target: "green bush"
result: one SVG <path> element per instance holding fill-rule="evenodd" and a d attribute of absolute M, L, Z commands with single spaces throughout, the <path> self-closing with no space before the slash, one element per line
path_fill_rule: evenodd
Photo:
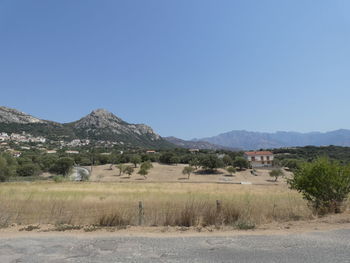
<path fill-rule="evenodd" d="M 288 180 L 290 187 L 302 193 L 303 197 L 310 202 L 315 211 L 319 213 L 340 212 L 341 205 L 347 198 L 350 191 L 350 166 L 344 166 L 335 161 L 331 161 L 327 158 L 320 158 L 310 163 L 305 163 L 297 170 L 292 178 Z"/>
<path fill-rule="evenodd" d="M 0 182 L 3 182 L 8 181 L 10 177 L 15 175 L 17 162 L 10 156 L 8 155 L 3 155 L 1 156 L 0 157 Z"/>
<path fill-rule="evenodd" d="M 54 182 L 59 183 L 64 181 L 64 177 L 60 175 L 57 175 L 53 177 Z"/>
<path fill-rule="evenodd" d="M 38 165 L 37 165 L 33 163 L 26 163 L 22 165 L 20 165 L 17 169 L 17 175 L 20 176 L 25 177 L 38 175 L 40 173 L 40 169 L 39 169 Z"/>
<path fill-rule="evenodd" d="M 74 162 L 74 160 L 68 157 L 63 157 L 59 159 L 58 159 L 50 169 L 50 172 L 53 173 L 61 175 L 68 175 L 69 172 L 73 166 Z"/>

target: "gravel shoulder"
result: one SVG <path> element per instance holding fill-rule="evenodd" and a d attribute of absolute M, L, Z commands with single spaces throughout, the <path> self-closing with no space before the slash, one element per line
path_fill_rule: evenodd
<path fill-rule="evenodd" d="M 281 235 L 252 235 L 218 236 L 166 237 L 161 238 L 155 237 L 97 236 L 84 237 L 60 236 L 33 237 L 33 236 L 10 238 L 0 237 L 0 262 L 4 263 L 11 262 L 26 262 L 30 263 L 39 262 L 349 262 L 350 256 L 350 229 L 342 229 L 338 230 Z"/>

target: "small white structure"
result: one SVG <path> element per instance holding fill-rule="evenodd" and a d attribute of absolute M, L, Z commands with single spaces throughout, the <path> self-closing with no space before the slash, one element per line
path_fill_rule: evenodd
<path fill-rule="evenodd" d="M 244 155 L 245 159 L 248 161 L 253 168 L 262 167 L 271 167 L 273 164 L 274 156 L 272 152 L 268 151 L 253 151 L 249 152 L 245 152 Z"/>
<path fill-rule="evenodd" d="M 71 150 L 66 150 L 65 153 L 70 154 L 79 154 L 79 151 Z"/>
<path fill-rule="evenodd" d="M 87 168 L 78 166 L 74 166 L 72 169 L 70 176 L 70 179 L 73 181 L 84 181 L 88 180 L 91 174 L 90 170 Z"/>

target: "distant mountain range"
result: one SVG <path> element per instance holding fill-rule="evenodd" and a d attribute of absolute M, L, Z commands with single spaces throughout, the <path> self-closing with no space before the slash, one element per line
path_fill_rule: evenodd
<path fill-rule="evenodd" d="M 86 139 L 104 141 L 111 141 L 126 147 L 161 148 L 169 148 L 177 146 L 187 148 L 210 149 L 215 150 L 219 149 L 234 150 L 250 150 L 274 148 L 302 146 L 312 145 L 317 146 L 335 145 L 340 146 L 350 146 L 350 130 L 342 129 L 323 133 L 319 132 L 303 133 L 282 131 L 273 133 L 255 132 L 240 130 L 236 130 L 210 137 L 200 139 L 184 140 L 173 137 L 162 138 L 161 136 L 154 132 L 152 128 L 143 124 L 130 124 L 104 109 L 97 109 L 79 120 L 69 123 L 59 123 L 40 119 L 14 109 L 6 107 L 0 107 L 0 132 L 17 133 L 25 131 L 35 136 L 43 136 L 49 139 L 58 141 L 61 140 L 68 141 L 74 139 Z"/>
<path fill-rule="evenodd" d="M 235 148 L 227 147 L 221 145 L 217 145 L 204 141 L 198 141 L 184 140 L 174 137 L 170 136 L 172 137 L 164 137 L 164 139 L 171 143 L 175 145 L 183 148 L 194 149 L 202 149 L 217 150 L 221 149 L 226 150 L 236 151 L 240 149 Z"/>
<path fill-rule="evenodd" d="M 216 136 L 198 139 L 194 139 L 194 141 L 205 141 L 217 145 L 234 148 L 240 148 L 246 150 L 266 149 L 273 148 L 304 146 L 312 145 L 317 146 L 335 145 L 338 146 L 350 146 L 350 130 L 342 129 L 328 132 L 312 132 L 308 133 L 290 132 L 281 131 L 273 133 L 259 132 L 254 132 L 242 130 L 236 130 L 220 134 Z"/>
<path fill-rule="evenodd" d="M 77 121 L 63 124 L 46 120 L 42 120 L 17 110 L 5 107 L 0 107 L 0 132 L 15 133 L 19 133 L 24 131 L 35 136 L 43 136 L 52 140 L 61 140 L 84 139 L 110 141 L 115 142 L 123 146 L 151 148 L 166 148 L 174 146 L 152 130 L 152 128 L 143 124 L 132 124 L 128 123 L 109 112 L 103 109 L 98 109 L 91 112 L 91 113 Z"/>

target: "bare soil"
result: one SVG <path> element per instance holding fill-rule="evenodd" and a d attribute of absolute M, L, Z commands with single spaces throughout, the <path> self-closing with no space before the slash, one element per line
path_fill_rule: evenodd
<path fill-rule="evenodd" d="M 242 182 L 248 182 L 254 184 L 267 185 L 286 184 L 282 177 L 276 183 L 269 175 L 270 170 L 264 169 L 257 169 L 256 172 L 257 176 L 251 174 L 251 168 L 243 171 L 237 171 L 232 177 L 225 169 L 218 169 L 216 173 L 203 173 L 199 171 L 192 173 L 189 180 L 186 175 L 182 174 L 182 170 L 186 165 L 182 164 L 174 165 L 166 165 L 157 163 L 153 163 L 153 167 L 148 174 L 146 179 L 138 174 L 139 167 L 135 168 L 134 172 L 130 177 L 125 174 L 119 177 L 119 170 L 114 165 L 111 171 L 110 165 L 94 166 L 90 181 L 115 182 L 182 182 L 186 183 L 190 182 L 201 183 L 232 183 L 239 184 Z M 287 177 L 292 173 L 287 171 L 283 171 Z"/>

